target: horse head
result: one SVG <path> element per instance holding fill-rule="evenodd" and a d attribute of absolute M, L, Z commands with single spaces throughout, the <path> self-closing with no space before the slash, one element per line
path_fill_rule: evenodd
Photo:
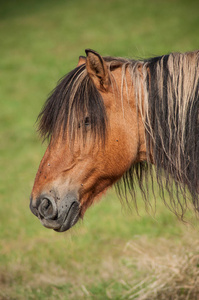
<path fill-rule="evenodd" d="M 86 49 L 86 57 L 80 57 L 78 66 L 66 76 L 56 88 L 47 101 L 39 117 L 40 121 L 40 132 L 50 137 L 50 141 L 39 167 L 32 190 L 30 207 L 32 211 L 40 220 L 43 225 L 60 232 L 68 229 L 78 221 L 79 217 L 83 217 L 86 210 L 106 189 L 114 184 L 131 166 L 136 161 L 145 159 L 145 151 L 144 128 L 136 108 L 130 74 L 128 72 L 128 63 L 124 64 L 119 60 L 104 58 L 94 51 Z"/>

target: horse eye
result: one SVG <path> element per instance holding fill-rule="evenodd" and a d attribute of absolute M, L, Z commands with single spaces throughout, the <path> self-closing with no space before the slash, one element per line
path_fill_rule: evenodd
<path fill-rule="evenodd" d="M 86 117 L 84 121 L 84 125 L 87 126 L 91 125 L 90 124 L 90 120 L 89 117 Z"/>
<path fill-rule="evenodd" d="M 85 121 L 81 121 L 78 125 L 78 129 L 79 128 L 83 126 L 88 127 L 90 124 L 90 119 L 91 118 L 87 117 L 83 120 Z"/>

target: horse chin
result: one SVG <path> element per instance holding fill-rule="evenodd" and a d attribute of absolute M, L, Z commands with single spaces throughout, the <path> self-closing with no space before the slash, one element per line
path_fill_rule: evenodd
<path fill-rule="evenodd" d="M 66 231 L 76 224 L 79 219 L 79 210 L 74 209 L 70 209 L 70 210 L 66 215 L 65 219 L 62 224 L 58 229 L 53 229 L 57 232 L 62 232 Z"/>

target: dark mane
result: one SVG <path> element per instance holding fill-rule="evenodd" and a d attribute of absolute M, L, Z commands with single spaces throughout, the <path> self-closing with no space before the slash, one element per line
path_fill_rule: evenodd
<path fill-rule="evenodd" d="M 90 126 L 92 135 L 94 138 L 98 137 L 103 140 L 105 139 L 107 117 L 102 97 L 89 77 L 85 69 L 85 64 L 76 68 L 66 75 L 58 84 L 46 101 L 43 108 L 38 117 L 38 129 L 43 139 L 49 138 L 63 130 L 63 137 L 65 134 L 69 135 L 71 142 L 76 138 L 80 136 L 85 140 L 86 138 L 88 126 Z"/>
<path fill-rule="evenodd" d="M 165 204 L 177 215 L 182 219 L 187 208 L 187 199 L 191 199 L 195 210 L 199 212 L 199 199 L 198 195 L 199 191 L 199 51 L 184 54 L 176 53 L 154 58 L 141 62 L 143 79 L 134 67 L 131 68 L 132 82 L 137 90 L 136 95 L 136 100 L 144 122 L 146 130 L 146 142 L 148 157 L 148 163 L 143 162 L 133 165 L 127 173 L 122 178 L 122 185 L 123 189 L 118 185 L 119 194 L 126 197 L 128 190 L 135 200 L 134 186 L 136 180 L 141 190 L 145 203 L 150 205 L 148 198 L 148 181 L 151 177 L 150 185 L 154 190 L 153 183 L 153 177 L 155 177 L 159 186 L 161 197 L 166 203 L 166 198 L 170 200 Z M 142 85 L 144 90 L 144 108 L 142 108 L 143 99 L 139 92 L 141 90 L 139 85 Z M 149 154 L 152 153 L 153 158 L 154 168 L 151 167 Z M 167 191 L 169 197 L 165 197 L 165 191 Z"/>

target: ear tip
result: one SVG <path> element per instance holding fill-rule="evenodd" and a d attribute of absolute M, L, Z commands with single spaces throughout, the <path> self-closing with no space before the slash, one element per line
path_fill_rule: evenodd
<path fill-rule="evenodd" d="M 85 51 L 86 55 L 91 49 L 90 48 L 86 48 Z"/>
<path fill-rule="evenodd" d="M 91 53 L 96 55 L 99 54 L 95 51 L 89 48 L 84 50 L 86 51 L 85 52 L 88 57 L 89 53 Z"/>

